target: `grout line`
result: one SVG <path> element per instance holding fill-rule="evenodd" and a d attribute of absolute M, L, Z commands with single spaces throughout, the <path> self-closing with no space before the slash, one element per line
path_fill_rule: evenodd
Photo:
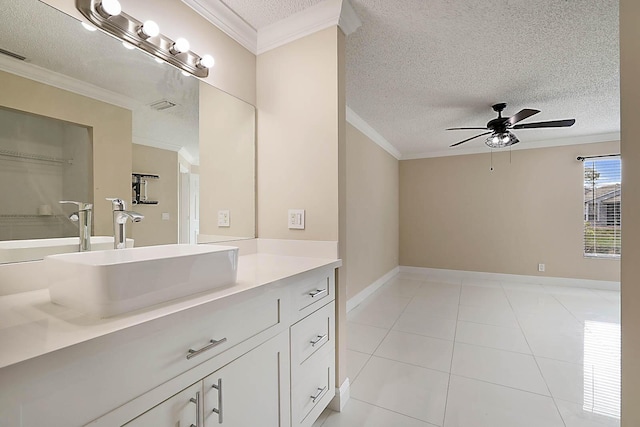
<path fill-rule="evenodd" d="M 534 354 L 524 331 L 512 305 L 511 301 L 507 294 L 507 299 L 517 321 L 521 332 L 528 346 L 534 361 L 538 369 L 540 375 L 549 393 L 549 396 L 553 402 L 555 408 L 564 426 L 566 427 L 566 423 L 552 394 L 550 388 L 546 379 L 541 370 L 538 360 Z M 506 295 L 506 292 L 503 285 L 501 284 L 503 291 Z"/>
<path fill-rule="evenodd" d="M 445 406 L 443 415 L 442 424 L 444 426 L 446 418 L 448 403 L 449 394 L 451 382 L 452 372 L 451 374 L 452 369 L 453 359 L 455 351 L 455 347 L 459 315 L 460 311 L 460 305 L 462 289 L 462 280 L 461 280 L 459 293 L 458 298 L 458 307 L 454 332 L 452 353 L 449 368 L 449 376 L 448 380 L 446 393 L 445 398 Z"/>
<path fill-rule="evenodd" d="M 412 419 L 416 420 L 429 426 L 440 427 L 442 426 L 440 426 L 424 420 L 396 411 L 390 409 L 382 406 L 377 405 L 367 401 L 353 397 L 350 398 L 371 406 L 396 414 Z"/>

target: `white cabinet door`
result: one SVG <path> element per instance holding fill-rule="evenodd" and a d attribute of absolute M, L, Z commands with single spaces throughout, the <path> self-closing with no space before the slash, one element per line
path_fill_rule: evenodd
<path fill-rule="evenodd" d="M 204 427 L 213 427 L 221 425 L 227 427 L 286 427 L 290 426 L 289 415 L 289 376 L 288 334 L 284 332 L 218 370 L 204 379 Z"/>
<path fill-rule="evenodd" d="M 198 414 L 201 409 L 202 403 L 198 404 L 198 400 L 202 401 L 202 382 L 200 381 L 177 394 L 131 421 L 125 424 L 126 427 L 186 427 L 202 425 L 198 423 L 202 417 L 202 413 Z"/>

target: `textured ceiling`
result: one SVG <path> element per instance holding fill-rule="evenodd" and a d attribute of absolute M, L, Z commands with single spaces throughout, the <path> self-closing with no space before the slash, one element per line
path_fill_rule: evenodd
<path fill-rule="evenodd" d="M 255 29 L 258 29 L 281 20 L 321 2 L 323 0 L 298 0 L 290 1 L 286 0 L 272 1 L 238 0 L 220 0 Z"/>
<path fill-rule="evenodd" d="M 351 0 L 363 26 L 347 38 L 347 105 L 407 157 L 424 154 L 461 152 L 466 149 L 483 147 L 483 139 L 479 138 L 455 149 L 448 149 L 449 145 L 476 134 L 472 131 L 443 131 L 447 127 L 482 126 L 496 116 L 490 105 L 500 102 L 509 103 L 504 115 L 511 116 L 524 107 L 543 111 L 528 122 L 575 118 L 577 123 L 571 128 L 544 130 L 521 130 L 516 132 L 521 141 L 520 146 L 561 138 L 589 136 L 619 132 L 618 0 L 612 0 Z M 244 0 L 225 0 L 232 9 L 256 28 L 273 23 L 317 2 L 309 0 L 286 0 L 263 2 Z"/>
<path fill-rule="evenodd" d="M 138 103 L 139 107 L 133 109 L 133 132 L 135 137 L 157 146 L 173 145 L 185 147 L 193 157 L 198 157 L 198 80 L 184 76 L 173 67 L 157 63 L 142 51 L 125 49 L 120 42 L 98 31 L 90 33 L 82 27 L 78 21 L 36 0 L 4 2 L 0 23 L 0 48 L 25 56 L 30 63 L 119 94 Z M 159 112 L 151 109 L 148 105 L 163 98 L 179 104 L 173 108 Z"/>

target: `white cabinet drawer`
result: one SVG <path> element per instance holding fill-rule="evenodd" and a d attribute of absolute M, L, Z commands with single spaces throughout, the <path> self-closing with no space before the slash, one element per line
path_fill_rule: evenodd
<path fill-rule="evenodd" d="M 317 352 L 321 352 L 325 353 L 335 348 L 335 303 L 331 302 L 297 323 L 291 327 L 291 354 L 292 372 L 296 372 L 309 358 Z"/>
<path fill-rule="evenodd" d="M 334 291 L 335 283 L 335 272 L 332 270 L 321 274 L 315 275 L 297 284 L 292 287 L 293 295 L 293 303 L 294 311 L 293 320 L 295 321 L 304 317 L 310 314 L 317 309 L 330 301 L 335 299 Z"/>
<path fill-rule="evenodd" d="M 124 425 L 124 427 L 168 427 L 197 425 L 202 416 L 198 404 L 202 395 L 202 381 L 197 383 L 182 391 Z"/>
<path fill-rule="evenodd" d="M 309 359 L 310 363 L 306 364 L 300 371 L 298 375 L 292 375 L 291 408 L 292 426 L 296 427 L 299 426 L 308 427 L 313 424 L 335 395 L 335 352 L 333 351 L 324 355 L 317 353 Z"/>

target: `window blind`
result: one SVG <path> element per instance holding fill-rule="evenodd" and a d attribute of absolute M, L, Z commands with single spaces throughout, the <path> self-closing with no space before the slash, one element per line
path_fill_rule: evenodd
<path fill-rule="evenodd" d="M 586 158 L 583 163 L 584 167 L 584 255 L 588 257 L 619 257 L 621 249 L 621 165 L 620 156 Z"/>

